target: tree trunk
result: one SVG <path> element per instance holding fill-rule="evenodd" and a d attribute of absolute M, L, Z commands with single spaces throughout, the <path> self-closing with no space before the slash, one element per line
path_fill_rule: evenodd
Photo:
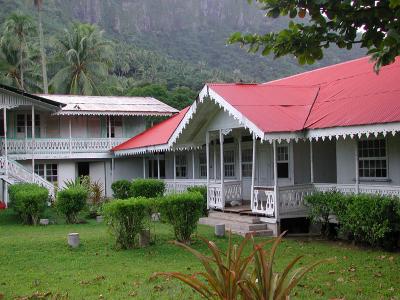
<path fill-rule="evenodd" d="M 20 49 L 19 48 L 20 52 L 20 76 L 21 86 L 22 90 L 24 90 L 24 86 L 23 69 L 23 47 L 21 42 Z"/>
<path fill-rule="evenodd" d="M 42 18 L 41 7 L 42 6 L 38 5 L 38 10 L 39 30 L 40 50 L 41 54 L 42 68 L 43 88 L 43 92 L 48 95 L 48 80 L 47 75 L 46 56 L 44 46 L 44 39 L 42 23 Z"/>

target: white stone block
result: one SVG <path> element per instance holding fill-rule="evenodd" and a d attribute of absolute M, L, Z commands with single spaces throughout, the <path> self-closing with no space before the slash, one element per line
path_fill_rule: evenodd
<path fill-rule="evenodd" d="M 40 219 L 39 222 L 40 225 L 48 225 L 49 223 L 49 219 Z"/>
<path fill-rule="evenodd" d="M 99 224 L 100 223 L 104 221 L 104 217 L 102 216 L 96 216 L 96 220 Z"/>
<path fill-rule="evenodd" d="M 215 227 L 215 235 L 218 237 L 224 237 L 225 235 L 225 224 L 216 224 Z"/>
<path fill-rule="evenodd" d="M 68 236 L 68 245 L 74 248 L 77 248 L 79 246 L 80 242 L 79 233 L 69 233 Z"/>

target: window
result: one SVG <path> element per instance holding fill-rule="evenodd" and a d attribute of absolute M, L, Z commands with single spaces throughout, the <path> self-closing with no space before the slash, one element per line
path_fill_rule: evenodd
<path fill-rule="evenodd" d="M 379 139 L 375 140 L 363 140 L 358 142 L 359 169 L 359 178 L 387 178 L 387 162 L 386 143 L 386 139 Z"/>
<path fill-rule="evenodd" d="M 199 155 L 199 169 L 200 177 L 203 178 L 207 177 L 207 162 L 206 153 L 204 152 L 200 152 Z"/>
<path fill-rule="evenodd" d="M 120 116 L 111 116 L 110 118 L 111 136 L 109 134 L 109 125 L 107 122 L 107 137 L 111 137 L 113 138 L 118 137 L 122 137 L 123 136 L 122 123 L 122 117 Z"/>
<path fill-rule="evenodd" d="M 16 121 L 17 133 L 24 137 L 32 137 L 32 115 L 30 114 L 17 114 Z M 40 137 L 40 116 L 39 114 L 35 114 L 35 137 Z"/>
<path fill-rule="evenodd" d="M 44 178 L 48 181 L 54 183 L 58 181 L 58 165 L 56 164 L 42 164 L 38 163 L 40 164 L 35 164 L 35 173 L 40 176 Z"/>
<path fill-rule="evenodd" d="M 288 145 L 279 145 L 281 146 L 277 146 L 277 172 L 278 178 L 289 178 L 289 149 Z"/>
<path fill-rule="evenodd" d="M 252 175 L 252 149 L 244 149 L 242 152 L 242 176 L 245 177 L 251 177 Z"/>
<path fill-rule="evenodd" d="M 153 159 L 149 159 L 148 162 L 148 173 L 149 178 L 158 178 L 158 163 L 157 158 Z M 165 178 L 165 159 L 161 159 L 161 157 L 159 161 L 160 163 L 160 178 Z"/>
<path fill-rule="evenodd" d="M 187 160 L 186 155 L 180 154 L 178 155 L 176 155 L 176 177 L 186 177 L 187 175 Z"/>
<path fill-rule="evenodd" d="M 234 177 L 235 175 L 235 162 L 234 151 L 232 150 L 225 150 L 224 153 L 224 176 L 227 177 Z"/>

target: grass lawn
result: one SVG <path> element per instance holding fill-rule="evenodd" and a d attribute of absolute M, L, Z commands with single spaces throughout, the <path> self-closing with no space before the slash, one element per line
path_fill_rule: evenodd
<path fill-rule="evenodd" d="M 174 280 L 158 279 L 154 281 L 148 281 L 151 274 L 157 271 L 172 271 L 193 272 L 201 270 L 199 263 L 188 253 L 168 243 L 173 237 L 172 232 L 168 226 L 160 224 L 156 225 L 157 243 L 149 248 L 126 251 L 114 251 L 112 241 L 104 224 L 98 224 L 92 221 L 87 224 L 77 225 L 51 225 L 47 227 L 33 227 L 20 225 L 6 212 L 0 210 L 0 294 L 6 299 L 32 295 L 35 291 L 64 295 L 68 294 L 69 299 L 199 299 L 192 291 Z M 296 289 L 292 299 L 331 299 L 335 298 L 356 299 L 400 299 L 400 254 L 367 249 L 361 249 L 345 244 L 311 240 L 286 239 L 281 245 L 277 262 L 278 270 L 294 256 L 305 255 L 304 262 L 310 262 L 320 258 L 336 257 L 338 262 L 320 266 L 307 276 Z M 66 237 L 68 232 L 80 232 L 82 246 L 74 251 L 66 246 Z M 212 228 L 200 226 L 197 233 L 213 240 Z M 204 245 L 196 240 L 192 247 L 205 251 Z M 217 244 L 224 248 L 227 244 L 227 239 L 217 239 Z"/>

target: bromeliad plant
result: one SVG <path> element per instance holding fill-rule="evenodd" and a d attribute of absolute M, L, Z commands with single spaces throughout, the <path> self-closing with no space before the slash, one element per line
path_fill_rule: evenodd
<path fill-rule="evenodd" d="M 245 237 L 239 245 L 232 243 L 230 235 L 229 242 L 226 252 L 221 251 L 214 242 L 202 239 L 211 252 L 211 256 L 204 255 L 185 244 L 178 242 L 173 242 L 178 246 L 183 248 L 197 257 L 203 265 L 205 271 L 190 275 L 177 272 L 162 272 L 153 274 L 152 278 L 163 276 L 177 279 L 188 285 L 198 293 L 207 299 L 222 299 L 226 300 L 241 299 L 251 300 L 255 299 L 262 300 L 281 300 L 288 299 L 291 292 L 305 275 L 318 265 L 329 260 L 320 260 L 313 263 L 306 267 L 294 268 L 296 264 L 303 256 L 298 256 L 289 263 L 281 273 L 275 273 L 273 269 L 276 251 L 284 234 L 276 238 L 256 244 L 253 238 L 250 234 Z M 247 255 L 243 252 L 252 245 L 250 253 Z M 268 244 L 273 244 L 269 250 L 263 248 Z"/>

